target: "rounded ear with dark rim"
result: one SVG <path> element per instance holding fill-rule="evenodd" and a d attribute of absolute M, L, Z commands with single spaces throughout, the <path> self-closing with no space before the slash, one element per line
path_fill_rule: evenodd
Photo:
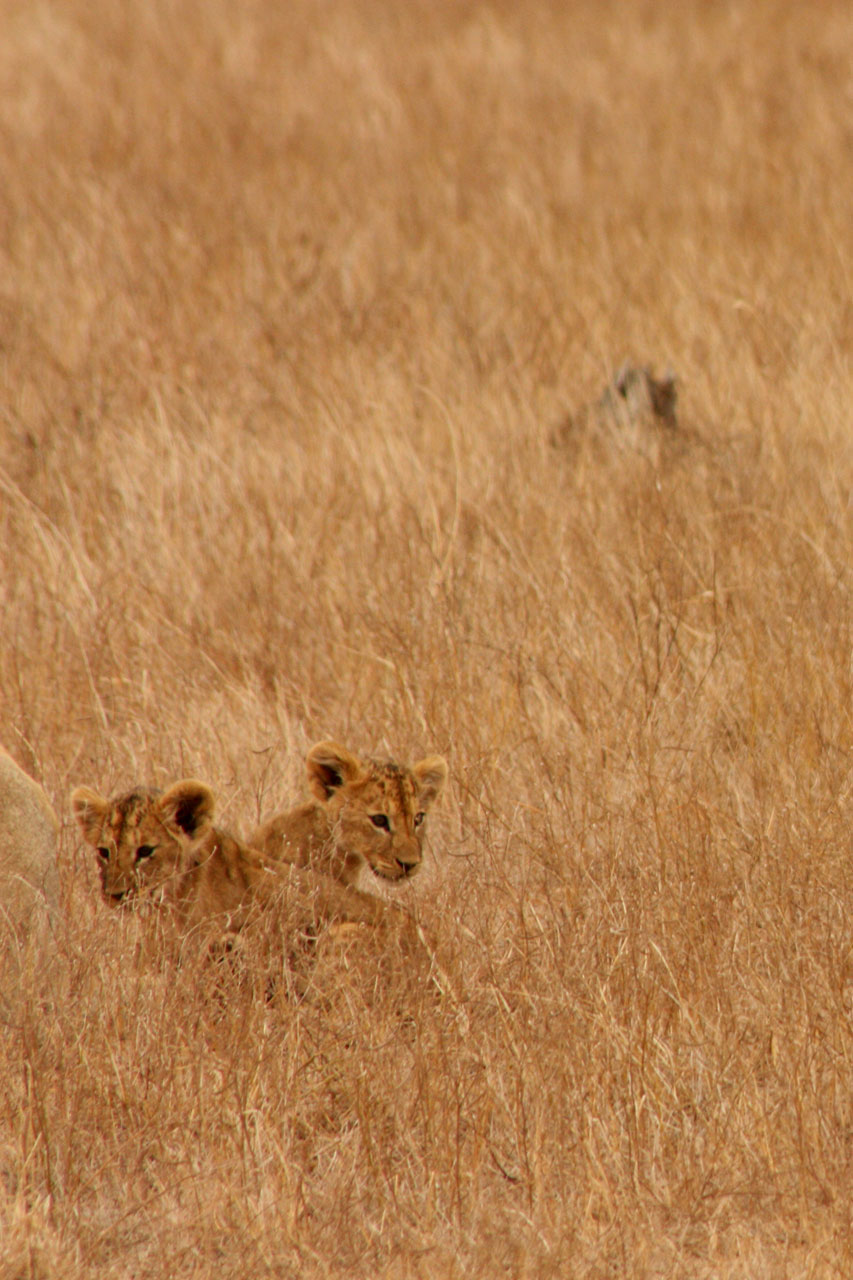
<path fill-rule="evenodd" d="M 412 772 L 420 788 L 419 797 L 419 804 L 424 810 L 432 805 L 440 796 L 447 778 L 448 768 L 444 759 L 439 756 L 432 756 L 424 759 L 412 767 Z"/>
<path fill-rule="evenodd" d="M 330 799 L 334 792 L 347 783 L 361 776 L 364 770 L 360 761 L 343 747 L 332 741 L 324 741 L 315 745 L 310 749 L 306 758 L 306 765 L 310 786 L 315 795 L 322 801 Z"/>
<path fill-rule="evenodd" d="M 73 813 L 85 840 L 94 846 L 98 845 L 103 822 L 109 810 L 109 802 L 88 787 L 82 786 L 75 789 L 71 794 L 70 800 Z"/>
<path fill-rule="evenodd" d="M 196 779 L 185 779 L 174 784 L 159 798 L 157 806 L 162 820 L 168 825 L 176 827 L 189 837 L 196 837 L 213 819 L 215 804 L 214 795 L 210 788 Z"/>

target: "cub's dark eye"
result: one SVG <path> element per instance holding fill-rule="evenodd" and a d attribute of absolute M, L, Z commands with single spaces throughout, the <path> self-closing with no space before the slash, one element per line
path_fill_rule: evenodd
<path fill-rule="evenodd" d="M 387 816 L 384 814 L 376 814 L 370 815 L 370 819 L 374 826 L 387 831 L 390 830 L 389 822 Z"/>
<path fill-rule="evenodd" d="M 140 861 L 148 858 L 155 852 L 155 846 L 142 845 L 138 848 L 136 854 L 136 861 Z"/>
<path fill-rule="evenodd" d="M 425 818 L 425 812 L 419 810 L 414 816 L 414 824 L 416 827 L 422 824 Z"/>
<path fill-rule="evenodd" d="M 96 852 L 99 859 L 103 861 L 109 861 L 110 855 L 110 850 L 104 847 L 99 847 Z"/>

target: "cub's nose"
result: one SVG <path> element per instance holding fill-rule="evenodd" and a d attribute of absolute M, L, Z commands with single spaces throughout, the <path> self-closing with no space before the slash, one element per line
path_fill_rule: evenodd
<path fill-rule="evenodd" d="M 415 873 L 419 866 L 419 860 L 410 861 L 405 859 L 397 858 L 396 862 L 402 876 L 409 877 Z"/>

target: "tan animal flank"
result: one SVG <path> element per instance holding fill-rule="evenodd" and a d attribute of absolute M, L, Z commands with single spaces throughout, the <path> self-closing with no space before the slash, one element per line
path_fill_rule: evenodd
<path fill-rule="evenodd" d="M 308 777 L 315 799 L 266 821 L 252 834 L 251 843 L 270 858 L 307 868 L 352 886 L 364 865 L 382 879 L 398 881 L 414 874 L 421 867 L 425 817 L 440 794 L 447 778 L 447 765 L 441 757 L 430 756 L 410 768 L 391 761 L 361 760 L 335 742 L 326 741 L 313 745 L 306 758 Z"/>
<path fill-rule="evenodd" d="M 10 927 L 16 930 L 25 929 L 31 922 L 34 913 L 55 907 L 57 895 L 56 853 L 58 828 L 57 818 L 42 788 L 17 765 L 4 749 L 0 747 L 0 933 Z"/>

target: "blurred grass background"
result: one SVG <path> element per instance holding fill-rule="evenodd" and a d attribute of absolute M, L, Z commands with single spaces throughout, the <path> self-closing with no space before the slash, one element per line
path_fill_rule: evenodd
<path fill-rule="evenodd" d="M 61 1003 L 10 980 L 0 1046 L 0 1275 L 11 1277 L 477 1276 L 848 1277 L 851 1269 L 851 880 L 850 876 L 851 480 L 853 13 L 837 3 L 437 3 L 0 0 L 0 740 L 44 785 L 62 820 Z M 94 867 L 71 822 L 66 795 L 79 782 L 106 791 L 198 775 L 216 788 L 223 819 L 239 831 L 301 796 L 305 749 L 331 735 L 359 753 L 448 756 L 452 783 L 431 825 L 431 857 L 407 898 L 443 941 L 465 983 L 468 1029 L 399 974 L 384 997 L 353 982 L 337 1008 L 234 1000 L 214 1014 L 198 984 L 97 901 Z M 567 411 L 597 397 L 623 359 L 677 371 L 679 429 L 648 453 L 593 436 L 573 454 L 550 442 Z"/>

